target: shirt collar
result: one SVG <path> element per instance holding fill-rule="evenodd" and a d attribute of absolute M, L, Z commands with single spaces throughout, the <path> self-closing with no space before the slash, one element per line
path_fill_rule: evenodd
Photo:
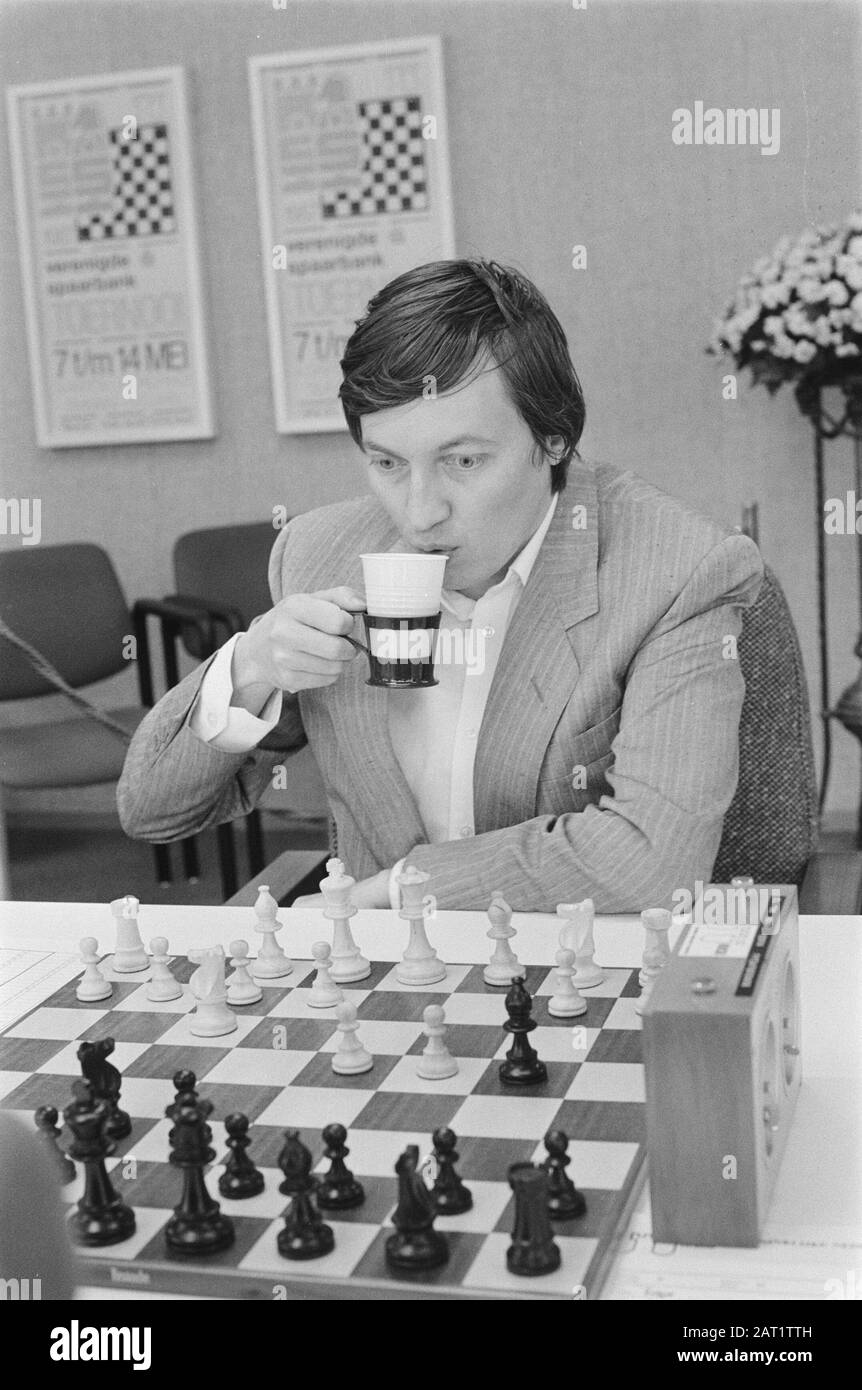
<path fill-rule="evenodd" d="M 555 492 L 548 509 L 541 523 L 530 539 L 510 564 L 504 578 L 486 592 L 493 592 L 510 583 L 514 577 L 520 580 L 522 587 L 526 585 L 538 554 L 554 515 L 559 495 Z M 469 617 L 477 602 L 458 591 L 444 589 L 441 596 L 442 605 L 459 618 Z"/>

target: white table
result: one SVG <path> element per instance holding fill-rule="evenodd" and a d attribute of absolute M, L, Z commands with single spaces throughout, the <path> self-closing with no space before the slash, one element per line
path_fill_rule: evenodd
<path fill-rule="evenodd" d="M 755 1250 L 652 1246 L 647 1188 L 636 1208 L 601 1296 L 606 1299 L 806 1299 L 857 1297 L 862 1289 L 862 1158 L 860 1114 L 862 1078 L 862 917 L 801 917 L 800 950 L 803 1082 L 792 1130 L 760 1247 Z M 114 927 L 106 904 L 0 902 L 0 1027 L 6 1027 L 46 996 L 79 972 L 78 941 L 93 934 L 107 947 Z M 254 920 L 250 908 L 142 905 L 139 921 L 145 941 L 156 935 L 167 935 L 173 954 L 214 942 L 226 947 L 238 937 L 254 940 Z M 487 919 L 482 913 L 439 912 L 431 927 L 434 943 L 443 958 L 454 964 L 485 960 Z M 635 915 L 596 918 L 597 961 L 607 967 L 632 967 L 640 963 L 644 933 Z M 388 911 L 360 911 L 351 922 L 364 951 L 380 960 L 399 960 L 405 941 L 406 925 Z M 522 959 L 552 963 L 560 921 L 550 914 L 516 914 L 517 948 Z M 328 925 L 319 910 L 281 909 L 282 939 L 293 958 L 311 959 L 311 944 L 328 933 Z M 104 1299 L 108 1291 L 99 1289 L 92 1296 Z"/>

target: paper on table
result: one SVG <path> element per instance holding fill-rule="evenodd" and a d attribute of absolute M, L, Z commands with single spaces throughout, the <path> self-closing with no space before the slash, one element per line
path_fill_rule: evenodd
<path fill-rule="evenodd" d="M 759 1247 L 755 1249 L 653 1245 L 647 1187 L 640 1200 L 602 1293 L 603 1299 L 644 1300 L 778 1299 L 818 1301 L 862 1296 L 862 1185 L 856 1166 L 846 1158 L 859 1150 L 859 1084 L 854 1078 L 815 1075 L 805 1079 Z M 829 1133 L 830 1144 L 822 1144 L 819 1137 Z"/>
<path fill-rule="evenodd" d="M 43 1002 L 45 998 L 77 976 L 82 969 L 79 955 L 37 951 L 2 949 L 0 953 L 0 1028 L 6 1028 Z"/>

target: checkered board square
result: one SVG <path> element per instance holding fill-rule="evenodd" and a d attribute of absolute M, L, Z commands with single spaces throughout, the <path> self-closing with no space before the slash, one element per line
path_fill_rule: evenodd
<path fill-rule="evenodd" d="M 172 183 L 168 126 L 163 123 L 140 126 L 136 138 L 124 139 L 122 128 L 108 130 L 113 169 L 110 211 L 76 219 L 77 240 L 93 242 L 109 239 L 115 240 L 176 232 L 177 228 Z"/>
<path fill-rule="evenodd" d="M 81 1253 L 84 1277 L 89 1283 L 209 1297 L 262 1299 L 308 1297 L 479 1299 L 595 1298 L 644 1177 L 644 1100 L 637 971 L 611 969 L 597 988 L 584 992 L 588 1011 L 575 1020 L 554 1019 L 547 1010 L 552 984 L 549 966 L 529 966 L 525 982 L 534 996 L 534 1043 L 548 1068 L 548 1082 L 519 1089 L 501 1085 L 498 1062 L 509 1048 L 503 990 L 484 985 L 481 967 L 449 965 L 445 982 L 428 989 L 400 985 L 393 964 L 374 963 L 369 978 L 344 988 L 358 1009 L 360 1037 L 376 1059 L 370 1073 L 339 1077 L 330 1068 L 337 1022 L 333 1010 L 311 1009 L 307 1002 L 314 967 L 295 961 L 292 974 L 265 987 L 262 1002 L 237 1009 L 238 1029 L 225 1037 L 202 1039 L 190 1032 L 191 995 L 169 1003 L 151 1003 L 146 996 L 147 971 L 123 976 L 104 970 L 115 983 L 111 998 L 100 1004 L 80 1004 L 72 980 L 0 1034 L 0 1105 L 19 1112 L 28 1125 L 37 1106 L 52 1103 L 62 1113 L 78 1070 L 76 1051 L 81 1039 L 116 1038 L 114 1061 L 123 1074 L 121 1105 L 133 1118 L 133 1130 L 107 1162 L 117 1191 L 136 1211 L 136 1233 L 123 1243 Z M 450 1261 L 433 1272 L 407 1277 L 389 1272 L 383 1252 L 397 1198 L 396 1159 L 409 1142 L 429 1154 L 433 1129 L 446 1125 L 458 1135 L 459 1171 L 474 1195 L 472 1211 L 436 1222 L 449 1238 Z M 163 1230 L 180 1198 L 181 1176 L 169 1166 L 167 1106 L 173 1101 L 172 1075 L 183 1066 L 196 1072 L 200 1094 L 213 1102 L 212 1126 L 217 1157 L 207 1186 L 236 1224 L 236 1243 L 222 1254 L 191 1260 L 167 1255 Z M 349 1128 L 350 1166 L 365 1186 L 366 1202 L 352 1212 L 325 1215 L 336 1237 L 332 1254 L 301 1265 L 279 1256 L 276 1241 L 289 1200 L 279 1193 L 278 1159 L 285 1127 L 299 1128 L 320 1172 L 326 1169 L 320 1130 L 335 1120 Z M 519 1279 L 507 1273 L 505 1257 L 513 1222 L 513 1199 L 506 1175 L 512 1162 L 544 1158 L 543 1135 L 554 1126 L 570 1136 L 571 1174 L 587 1199 L 586 1216 L 554 1225 L 563 1260 L 557 1273 Z M 227 1153 L 223 1120 L 236 1109 L 250 1117 L 251 1154 L 266 1179 L 262 1195 L 242 1202 L 218 1198 L 217 1183 Z M 429 1003 L 443 1003 L 449 1024 L 448 1043 L 460 1066 L 454 1078 L 431 1082 L 416 1077 L 415 1061 L 424 1044 L 423 1011 Z M 82 1193 L 81 1172 L 62 1192 L 70 1207 Z M 173 959 L 174 974 L 185 982 L 193 968 L 185 958 Z"/>
<path fill-rule="evenodd" d="M 429 204 L 425 144 L 422 133 L 422 112 L 420 96 L 400 96 L 357 103 L 357 113 L 363 144 L 363 156 L 360 176 L 357 182 L 346 186 L 332 186 L 321 191 L 321 214 L 326 219 L 427 210 Z"/>

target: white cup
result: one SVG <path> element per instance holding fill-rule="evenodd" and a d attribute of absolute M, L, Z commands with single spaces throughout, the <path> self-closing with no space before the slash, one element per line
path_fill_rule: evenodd
<path fill-rule="evenodd" d="M 406 554 L 389 552 L 361 555 L 364 577 L 368 613 L 377 616 L 428 616 L 440 612 L 444 570 L 449 556 L 444 554 Z"/>

